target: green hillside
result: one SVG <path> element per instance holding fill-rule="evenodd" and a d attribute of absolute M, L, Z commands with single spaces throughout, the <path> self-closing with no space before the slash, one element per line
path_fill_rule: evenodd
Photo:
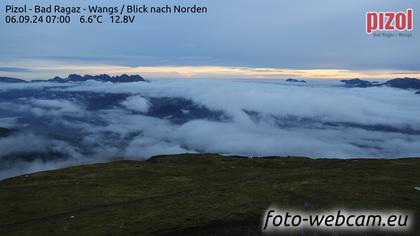
<path fill-rule="evenodd" d="M 144 162 L 126 161 L 82 166 L 27 175 L 0 181 L 0 235 L 43 235 L 243 235 L 258 235 L 262 216 L 265 210 L 273 204 L 286 208 L 301 208 L 305 200 L 309 209 L 327 209 L 338 206 L 350 209 L 399 209 L 420 212 L 420 192 L 413 188 L 420 185 L 420 159 L 382 160 L 314 160 L 306 158 L 260 158 L 256 159 L 225 157 L 211 154 L 186 154 L 182 155 L 156 157 Z M 419 226 L 412 230 L 411 235 L 420 235 Z M 312 232 L 304 232 L 304 235 L 323 235 Z M 291 232 L 290 235 L 302 235 L 302 232 Z M 343 235 L 325 233 L 324 235 Z M 418 215 L 415 222 L 420 222 Z"/>

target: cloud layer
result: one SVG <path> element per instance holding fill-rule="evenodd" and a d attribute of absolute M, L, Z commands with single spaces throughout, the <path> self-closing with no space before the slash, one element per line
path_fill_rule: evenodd
<path fill-rule="evenodd" d="M 370 157 L 387 158 L 420 156 L 420 109 L 420 97 L 409 91 L 383 87 L 361 89 L 340 87 L 336 81 L 316 81 L 297 85 L 280 81 L 266 80 L 225 80 L 221 81 L 199 80 L 155 80 L 149 83 L 144 82 L 121 84 L 94 82 L 75 84 L 53 84 L 49 83 L 10 85 L 5 84 L 0 87 L 0 123 L 3 127 L 19 129 L 17 133 L 0 140 L 0 178 L 37 170 L 48 169 L 73 164 L 107 161 L 118 157 L 144 160 L 154 155 L 190 152 L 210 152 L 251 156 L 297 156 L 349 158 L 354 157 Z M 38 155 L 35 161 L 15 157 L 32 152 L 48 154 L 56 158 Z M 30 163 L 36 163 L 36 168 Z"/>

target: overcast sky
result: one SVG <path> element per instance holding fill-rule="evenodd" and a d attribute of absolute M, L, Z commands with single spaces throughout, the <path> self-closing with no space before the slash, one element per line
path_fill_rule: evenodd
<path fill-rule="evenodd" d="M 419 76 L 420 66 L 420 37 L 417 27 L 420 21 L 416 14 L 420 6 L 420 2 L 416 0 L 382 1 L 350 0 L 346 1 L 328 0 L 318 1 L 304 0 L 201 0 L 193 1 L 169 0 L 165 1 L 155 0 L 109 0 L 93 1 L 83 0 L 59 1 L 68 5 L 78 5 L 85 7 L 90 3 L 95 3 L 105 6 L 120 6 L 124 3 L 148 4 L 150 6 L 181 4 L 186 6 L 194 4 L 208 7 L 208 13 L 201 15 L 137 15 L 136 24 L 120 25 L 82 25 L 78 23 L 67 25 L 5 25 L 4 20 L 5 5 L 10 4 L 18 5 L 24 3 L 57 4 L 57 1 L 2 0 L 0 6 L 2 19 L 0 25 L 0 75 L 27 78 L 48 78 L 54 75 L 65 75 L 69 73 L 140 73 L 152 78 L 167 77 L 200 77 L 213 78 L 234 77 L 273 78 L 299 77 L 306 78 L 350 78 L 354 76 L 369 78 L 393 77 L 402 75 Z M 375 38 L 365 33 L 365 12 L 370 11 L 404 11 L 408 8 L 414 8 L 414 30 L 411 38 Z M 77 14 L 72 21 L 78 21 Z"/>

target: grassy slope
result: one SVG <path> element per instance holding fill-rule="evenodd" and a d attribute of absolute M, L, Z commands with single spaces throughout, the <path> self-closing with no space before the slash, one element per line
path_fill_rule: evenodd
<path fill-rule="evenodd" d="M 420 192 L 414 190 L 414 186 L 420 186 L 420 159 L 386 160 L 315 160 L 299 158 L 255 159 L 229 158 L 208 154 L 189 154 L 169 157 L 158 157 L 145 162 L 125 161 L 76 167 L 54 171 L 38 173 L 0 181 L 0 235 L 140 235 L 159 234 L 202 235 L 206 232 L 217 234 L 245 234 L 254 235 L 258 229 L 261 217 L 265 209 L 273 204 L 283 207 L 295 208 L 301 207 L 305 198 L 312 210 L 340 206 L 352 209 L 406 209 L 420 213 Z M 420 235 L 420 231 L 416 228 L 411 235 Z"/>

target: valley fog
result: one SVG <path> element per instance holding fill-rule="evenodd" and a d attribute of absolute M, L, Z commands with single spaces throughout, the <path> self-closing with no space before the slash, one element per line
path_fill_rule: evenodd
<path fill-rule="evenodd" d="M 305 156 L 315 158 L 391 158 L 420 156 L 420 96 L 411 91 L 386 87 L 346 88 L 338 81 L 309 81 L 305 83 L 294 83 L 272 80 L 157 80 L 147 82 L 118 83 L 91 81 L 76 83 L 57 83 L 47 82 L 10 84 L 0 83 L 0 165 L 0 179 L 41 170 L 45 170 L 86 163 L 104 162 L 119 159 L 145 160 L 155 155 L 194 152 L 205 152 L 254 157 L 267 156 Z"/>

